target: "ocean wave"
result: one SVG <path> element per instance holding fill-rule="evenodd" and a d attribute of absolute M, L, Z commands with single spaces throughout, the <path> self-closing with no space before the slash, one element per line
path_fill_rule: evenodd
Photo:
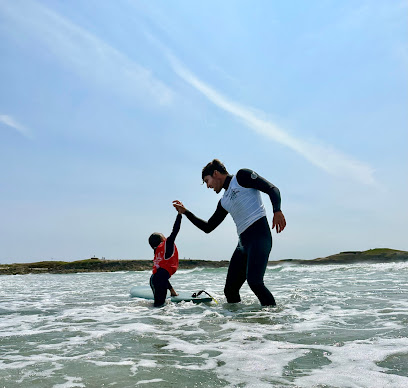
<path fill-rule="evenodd" d="M 150 273 L 101 273 L 89 275 L 35 275 L 28 277 L 5 277 L 0 288 L 0 338 L 2 349 L 0 364 L 0 380 L 8 382 L 8 388 L 39 386 L 101 386 L 106 385 L 129 386 L 201 386 L 205 381 L 208 387 L 332 386 L 341 387 L 357 386 L 362 387 L 407 386 L 408 334 L 408 271 L 405 263 L 335 266 L 283 266 L 278 270 L 267 269 L 265 283 L 277 299 L 277 307 L 262 307 L 246 283 L 241 290 L 242 303 L 228 304 L 223 293 L 226 270 L 201 269 L 178 271 L 171 280 L 176 289 L 187 290 L 208 289 L 218 300 L 219 304 L 167 303 L 162 309 L 153 308 L 151 301 L 129 298 L 129 290 L 132 284 L 148 284 Z"/>

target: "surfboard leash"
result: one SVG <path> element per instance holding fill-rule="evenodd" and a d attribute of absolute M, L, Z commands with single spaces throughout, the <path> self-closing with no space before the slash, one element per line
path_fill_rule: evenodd
<path fill-rule="evenodd" d="M 218 303 L 218 301 L 212 296 L 207 292 L 205 290 L 201 290 L 201 291 L 192 294 L 192 297 L 195 298 L 202 294 L 203 293 L 204 293 L 210 297 L 217 305 Z"/>

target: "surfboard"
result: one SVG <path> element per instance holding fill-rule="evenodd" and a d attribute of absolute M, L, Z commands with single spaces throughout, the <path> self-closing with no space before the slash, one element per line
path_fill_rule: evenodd
<path fill-rule="evenodd" d="M 194 303 L 212 302 L 213 298 L 204 293 L 184 292 L 186 291 L 177 293 L 180 295 L 172 297 L 168 292 L 167 299 L 171 299 L 171 301 L 176 303 L 184 301 L 191 301 Z M 148 286 L 133 286 L 130 290 L 130 297 L 136 297 L 150 300 L 154 300 L 152 289 Z"/>

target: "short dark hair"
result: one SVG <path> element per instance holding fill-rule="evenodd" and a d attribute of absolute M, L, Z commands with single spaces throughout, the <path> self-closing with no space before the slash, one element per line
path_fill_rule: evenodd
<path fill-rule="evenodd" d="M 214 159 L 206 165 L 202 170 L 202 178 L 204 181 L 204 177 L 208 175 L 212 176 L 215 170 L 216 170 L 223 174 L 228 174 L 228 172 L 226 168 L 223 163 L 219 160 L 218 159 Z"/>
<path fill-rule="evenodd" d="M 162 237 L 165 237 L 160 233 L 154 233 L 149 237 L 148 241 L 151 247 L 155 250 L 162 242 Z"/>

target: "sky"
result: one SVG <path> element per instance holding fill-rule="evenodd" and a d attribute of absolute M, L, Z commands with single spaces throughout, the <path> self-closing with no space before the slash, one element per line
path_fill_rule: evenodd
<path fill-rule="evenodd" d="M 152 259 L 153 253 L 146 240 L 153 231 L 170 235 L 176 214 L 171 201 L 178 199 L 199 218 L 209 219 L 221 197 L 201 183 L 201 170 L 211 159 L 219 158 L 233 175 L 241 168 L 251 168 L 280 189 L 287 227 L 280 235 L 273 231 L 273 249 L 269 260 L 292 259 L 312 259 L 351 250 L 364 250 L 383 247 L 408 251 L 408 1 L 379 0 L 248 1 L 244 0 L 205 1 L 57 0 L 0 0 L 0 263 L 86 259 L 94 256 L 109 259 Z M 184 218 L 176 241 L 181 259 L 229 260 L 239 239 L 230 215 L 212 234 L 205 234 Z M 272 221 L 273 213 L 269 197 L 262 194 L 268 217 Z"/>

